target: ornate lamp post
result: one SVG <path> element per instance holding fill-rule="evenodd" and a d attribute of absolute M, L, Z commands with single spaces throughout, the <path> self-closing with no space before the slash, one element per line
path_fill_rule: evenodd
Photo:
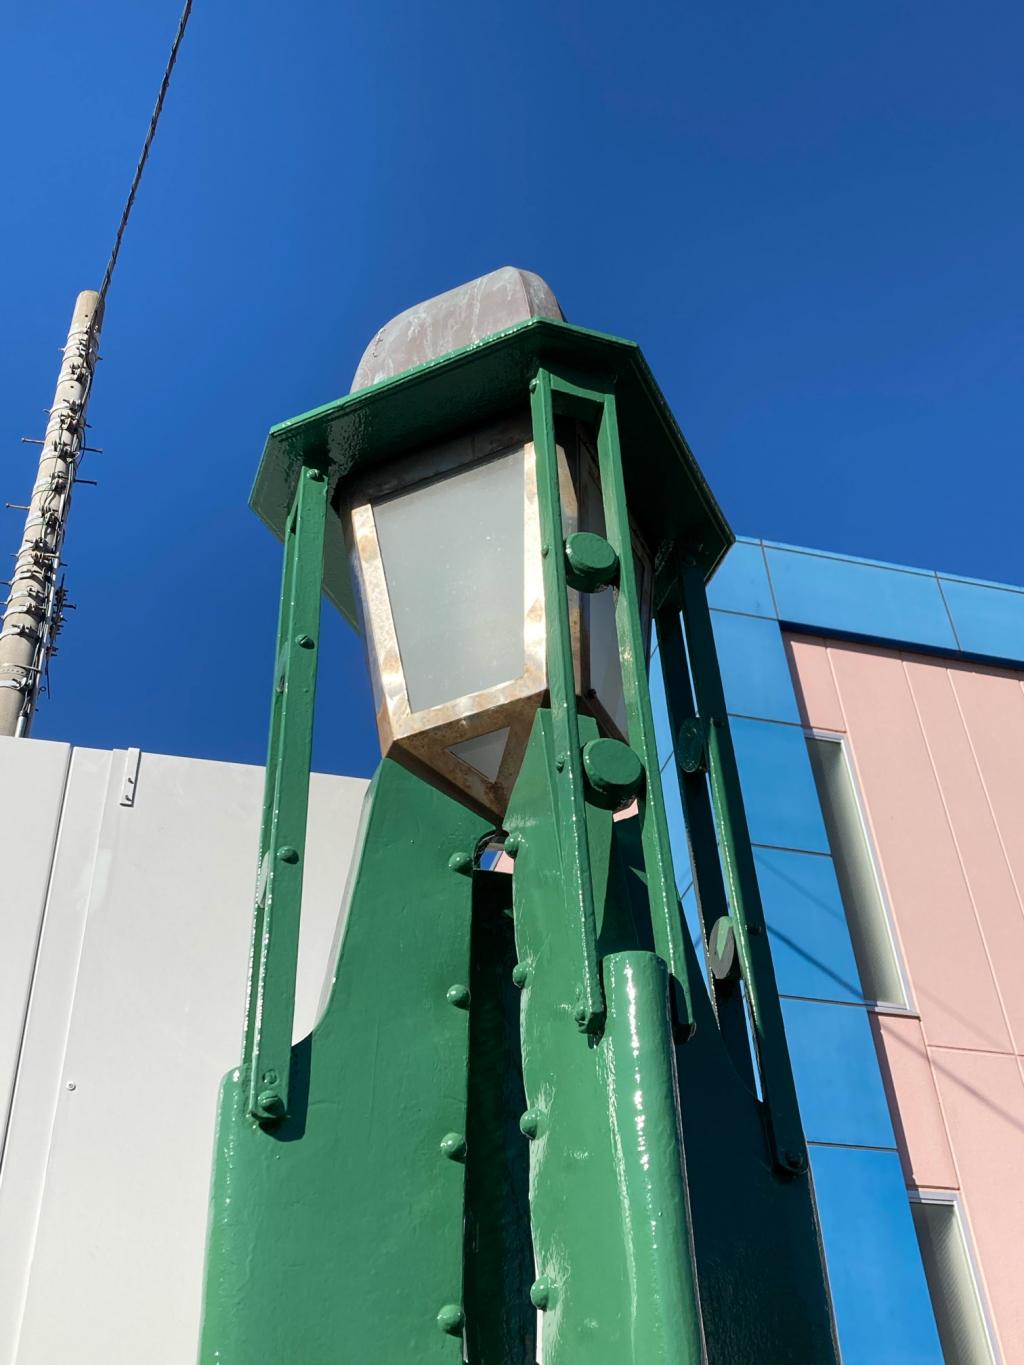
<path fill-rule="evenodd" d="M 806 1157 L 703 586 L 733 538 L 636 345 L 567 325 L 543 281 L 506 269 L 400 315 L 370 345 L 349 396 L 271 430 L 252 505 L 285 542 L 285 569 L 242 1064 L 224 1081 L 215 1167 L 202 1362 L 470 1362 L 489 1365 L 688 1365 L 691 1361 L 828 1363 L 836 1358 Z M 321 591 L 364 630 L 384 758 L 369 792 L 332 985 L 314 1033 L 292 1044 L 293 1003 Z M 652 619 L 657 626 L 706 945 L 709 994 L 683 926 L 672 863 L 646 678 Z M 512 876 L 487 865 L 498 840 L 514 860 Z"/>

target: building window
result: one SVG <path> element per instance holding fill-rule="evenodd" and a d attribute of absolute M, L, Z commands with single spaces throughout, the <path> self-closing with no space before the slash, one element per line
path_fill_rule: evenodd
<path fill-rule="evenodd" d="M 945 1365 L 995 1365 L 996 1358 L 957 1200 L 948 1196 L 922 1194 L 912 1200 L 911 1207 L 944 1358 Z"/>
<path fill-rule="evenodd" d="M 904 1009 L 908 1006 L 907 993 L 852 771 L 842 739 L 812 735 L 807 740 L 810 758 L 865 999 L 870 1002 Z"/>

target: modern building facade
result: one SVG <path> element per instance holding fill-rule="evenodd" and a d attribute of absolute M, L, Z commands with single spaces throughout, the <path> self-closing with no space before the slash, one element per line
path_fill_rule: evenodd
<path fill-rule="evenodd" d="M 1016 1180 L 1024 1157 L 1024 591 L 749 540 L 737 542 L 711 584 L 710 600 L 804 1122 L 843 1365 L 954 1365 L 1024 1361 L 1024 1314 L 1018 1282 L 1024 1215 Z M 0 1025 L 5 1144 L 0 1179 L 0 1362 L 22 1365 L 145 1359 L 159 1365 L 193 1359 L 197 1339 L 217 1082 L 237 1045 L 262 777 L 260 769 L 125 751 L 109 753 L 23 739 L 0 742 L 0 794 L 9 835 L 0 940 L 4 987 Z M 295 1035 L 309 1031 L 330 964 L 365 783 L 317 776 L 312 791 Z M 652 676 L 677 875 L 696 937 L 686 844 L 655 654 Z"/>
<path fill-rule="evenodd" d="M 1024 1205 L 1016 1190 L 1024 1149 L 1024 592 L 1001 586 L 755 541 L 735 545 L 709 590 L 717 640 L 806 1133 L 842 1356 L 845 1365 L 921 1365 L 1024 1361 L 1024 1309 L 1019 1285 Z M 663 773 L 674 811 L 677 876 L 689 865 L 672 764 Z M 673 743 L 655 688 L 664 759 Z M 690 890 L 683 898 L 694 933 L 697 920 Z"/>

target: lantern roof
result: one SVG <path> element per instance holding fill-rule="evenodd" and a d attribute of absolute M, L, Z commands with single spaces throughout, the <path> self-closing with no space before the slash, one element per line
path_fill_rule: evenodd
<path fill-rule="evenodd" d="M 328 475 L 332 508 L 338 508 L 340 489 L 353 474 L 449 438 L 529 405 L 529 383 L 544 365 L 614 383 L 627 499 L 631 517 L 655 557 L 667 546 L 684 547 L 709 578 L 735 539 L 637 343 L 535 314 L 511 326 L 374 383 L 273 427 L 268 435 L 249 505 L 281 539 L 303 463 L 316 463 Z M 324 591 L 350 622 L 357 624 L 355 599 L 342 535 L 328 535 L 324 572 Z"/>

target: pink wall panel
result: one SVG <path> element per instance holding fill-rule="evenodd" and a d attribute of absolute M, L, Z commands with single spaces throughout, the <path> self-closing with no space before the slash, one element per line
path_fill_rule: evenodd
<path fill-rule="evenodd" d="M 957 1189 L 959 1183 L 932 1069 L 919 1020 L 913 1017 L 875 1014 L 872 1018 L 872 1025 L 907 1185 L 916 1188 Z"/>
<path fill-rule="evenodd" d="M 988 802 L 1014 884 L 1022 916 L 1024 912 L 1024 683 L 1019 675 L 993 670 L 950 668 L 950 678 L 982 777 Z M 1024 970 L 1024 961 L 1018 949 L 1010 969 L 1018 983 Z M 1017 1035 L 1017 1051 L 1024 1051 L 1024 1041 Z"/>
<path fill-rule="evenodd" d="M 834 679 L 828 650 L 818 640 L 797 636 L 789 636 L 785 642 L 792 672 L 799 677 L 798 701 L 804 723 L 813 728 L 839 732 L 845 731 L 846 726 Z"/>
<path fill-rule="evenodd" d="M 1024 684 L 1020 674 L 836 642 L 795 640 L 789 651 L 809 726 L 845 730 L 920 1017 L 877 1013 L 872 1024 L 909 1186 L 959 1189 L 1006 1363 L 1024 1361 L 1024 1296 L 1021 1292 L 1020 1250 L 1024 1243 L 1024 1200 L 1019 1191 L 1024 1154 Z"/>
<path fill-rule="evenodd" d="M 1021 1172 L 1024 1154 L 1024 1085 L 1016 1058 L 934 1048 L 931 1058 L 942 1105 L 949 1125 L 972 1235 L 1007 1365 L 1024 1361 L 1024 1295 L 1021 1291 L 1021 1249 L 1024 1245 L 1024 1199 L 1021 1195 Z"/>
<path fill-rule="evenodd" d="M 993 776 L 993 758 L 1000 770 L 1016 761 L 1017 845 L 1024 854 L 1024 795 L 1024 694 L 1015 679 L 982 675 L 936 661 L 911 661 L 908 657 L 904 666 L 927 740 L 932 761 L 956 846 L 1014 1047 L 1024 1051 L 1024 991 L 1019 988 L 1024 975 L 1024 914 L 986 789 Z M 984 750 L 982 771 L 958 702 L 957 691 L 966 691 L 976 712 L 971 718 L 971 728 L 980 733 Z M 1019 744 L 1013 744 L 1014 726 L 1019 712 Z"/>
<path fill-rule="evenodd" d="M 914 997 L 928 1043 L 1006 1051 L 1010 1039 L 987 954 L 902 658 L 890 652 L 832 645 L 829 650 L 850 738 L 850 750 L 866 800 L 867 813 L 905 954 Z"/>

